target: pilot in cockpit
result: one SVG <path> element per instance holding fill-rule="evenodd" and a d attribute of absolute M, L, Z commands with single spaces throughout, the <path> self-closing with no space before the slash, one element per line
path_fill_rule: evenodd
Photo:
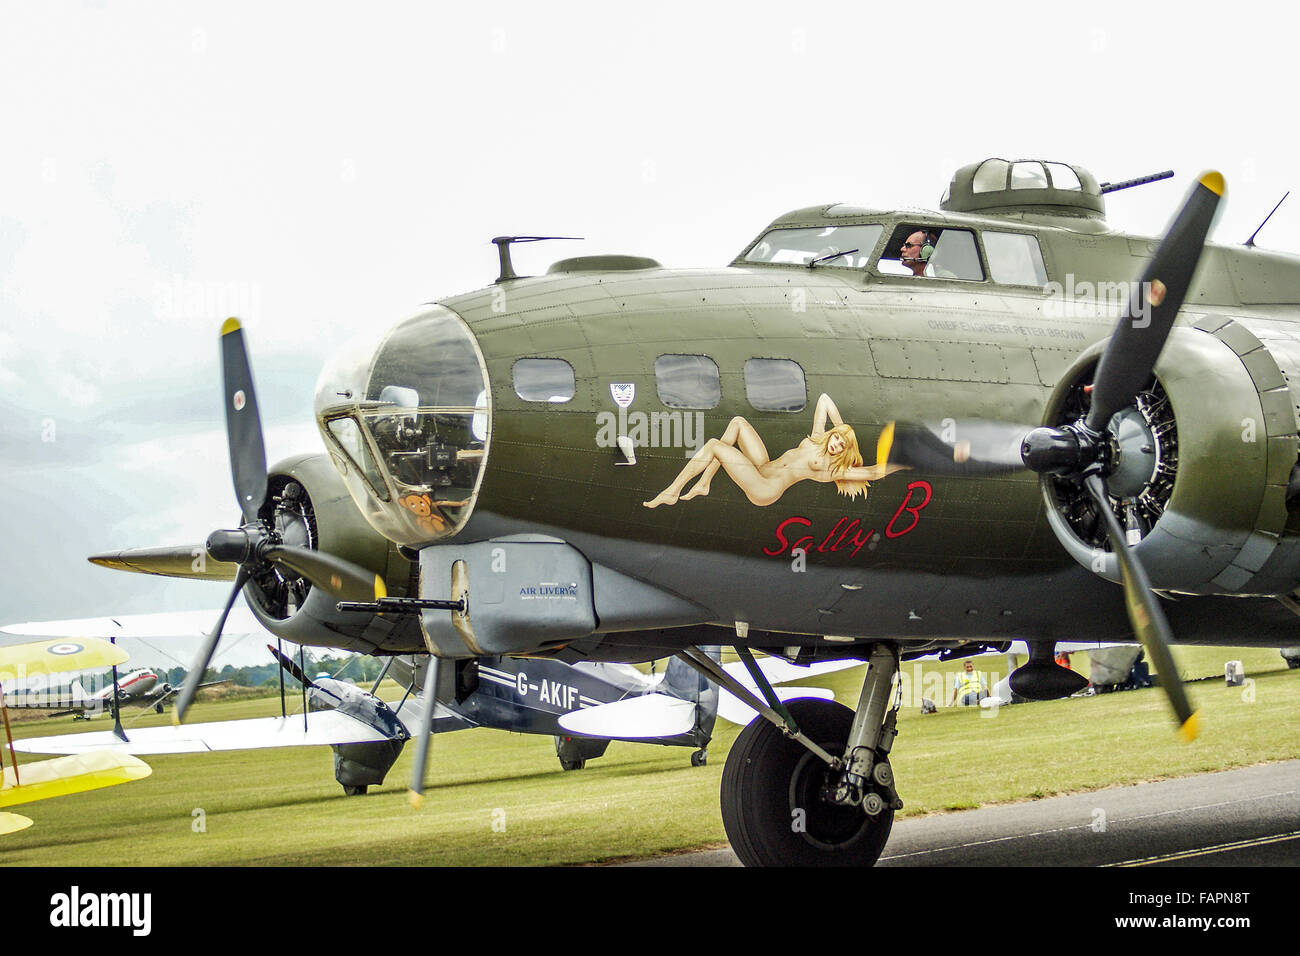
<path fill-rule="evenodd" d="M 922 276 L 926 275 L 926 269 L 937 242 L 937 236 L 925 230 L 918 230 L 907 237 L 901 248 L 900 255 L 900 260 L 904 266 L 910 269 L 915 276 Z"/>

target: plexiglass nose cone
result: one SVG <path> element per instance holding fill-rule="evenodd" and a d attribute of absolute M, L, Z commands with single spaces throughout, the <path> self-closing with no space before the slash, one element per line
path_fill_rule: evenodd
<path fill-rule="evenodd" d="M 434 305 L 393 327 L 375 349 L 357 345 L 347 347 L 329 363 L 318 382 L 315 409 L 321 433 L 358 507 L 377 531 L 399 544 L 417 549 L 454 534 L 469 520 L 488 455 L 491 422 L 490 393 L 485 364 L 471 331 L 458 314 Z"/>

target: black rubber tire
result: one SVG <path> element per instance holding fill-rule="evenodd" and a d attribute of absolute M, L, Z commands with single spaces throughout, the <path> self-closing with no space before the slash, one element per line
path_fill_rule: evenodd
<path fill-rule="evenodd" d="M 564 771 L 574 771 L 584 769 L 586 760 L 568 760 L 560 757 L 560 761 L 561 766 Z"/>
<path fill-rule="evenodd" d="M 343 788 L 345 795 L 352 796 L 366 795 L 368 789 L 367 785 L 348 785 L 344 784 Z"/>
<path fill-rule="evenodd" d="M 706 750 L 701 749 L 692 752 L 690 759 L 691 765 L 694 767 L 706 766 L 708 755 Z"/>
<path fill-rule="evenodd" d="M 858 807 L 842 807 L 822 801 L 818 793 L 828 768 L 820 759 L 768 721 L 759 717 L 740 733 L 727 758 L 721 781 L 722 820 L 733 850 L 745 866 L 872 866 L 882 853 L 892 827 L 893 810 L 885 810 L 873 820 Z M 833 755 L 842 755 L 854 714 L 839 702 L 802 698 L 786 705 L 803 733 Z M 804 811 L 800 822 L 796 810 Z"/>

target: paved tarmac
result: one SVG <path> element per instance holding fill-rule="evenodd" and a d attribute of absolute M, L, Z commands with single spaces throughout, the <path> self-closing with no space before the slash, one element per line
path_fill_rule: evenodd
<path fill-rule="evenodd" d="M 1294 866 L 1300 864 L 1300 760 L 1050 798 L 896 821 L 879 866 Z M 674 855 L 628 864 L 634 866 L 740 866 L 731 849 Z"/>

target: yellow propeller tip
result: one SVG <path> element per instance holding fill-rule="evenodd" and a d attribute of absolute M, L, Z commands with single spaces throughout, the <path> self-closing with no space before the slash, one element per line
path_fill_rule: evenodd
<path fill-rule="evenodd" d="M 1178 731 L 1178 736 L 1181 741 L 1185 743 L 1190 743 L 1196 739 L 1199 735 L 1200 729 L 1200 723 L 1199 712 L 1194 712 L 1180 727 Z"/>
<path fill-rule="evenodd" d="M 386 586 L 382 577 L 377 575 L 374 582 L 374 592 L 376 601 L 387 596 Z"/>
<path fill-rule="evenodd" d="M 241 323 L 237 318 L 231 317 L 226 319 L 221 328 L 221 335 L 223 336 L 238 330 L 241 328 Z"/>
<path fill-rule="evenodd" d="M 1203 174 L 1198 182 L 1217 195 L 1222 196 L 1225 190 L 1225 181 L 1223 176 L 1220 172 L 1211 170 Z"/>
<path fill-rule="evenodd" d="M 178 714 L 173 711 L 172 725 L 179 727 L 181 724 L 181 720 Z"/>
<path fill-rule="evenodd" d="M 881 465 L 887 464 L 893 441 L 895 429 L 895 421 L 891 421 L 885 424 L 878 440 L 877 447 L 876 464 Z"/>
<path fill-rule="evenodd" d="M 413 790 L 408 790 L 408 801 L 411 807 L 418 810 L 422 807 L 424 800 L 422 795 Z"/>

